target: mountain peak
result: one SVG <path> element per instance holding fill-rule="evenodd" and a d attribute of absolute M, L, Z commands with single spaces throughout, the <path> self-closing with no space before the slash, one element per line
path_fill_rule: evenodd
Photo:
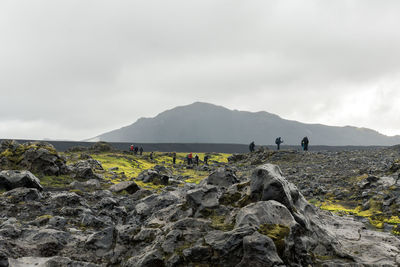
<path fill-rule="evenodd" d="M 222 106 L 204 102 L 194 102 L 194 103 L 169 109 L 152 118 L 140 119 L 131 125 L 98 136 L 98 140 L 115 142 L 168 143 L 223 143 L 246 144 L 253 140 L 258 144 L 273 144 L 276 137 L 281 136 L 286 145 L 298 145 L 304 136 L 308 136 L 311 144 L 320 145 L 392 145 L 400 143 L 400 136 L 389 137 L 369 129 L 361 131 L 353 127 L 337 127 L 318 124 L 307 124 L 280 118 L 279 116 L 265 111 L 254 112 L 231 110 Z"/>

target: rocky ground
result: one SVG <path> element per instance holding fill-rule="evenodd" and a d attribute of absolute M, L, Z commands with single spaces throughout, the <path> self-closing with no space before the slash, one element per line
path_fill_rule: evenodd
<path fill-rule="evenodd" d="M 151 160 L 148 154 L 140 156 L 113 150 L 106 143 L 99 143 L 90 148 L 76 148 L 61 154 L 47 143 L 32 143 L 19 144 L 7 140 L 0 145 L 0 234 L 0 266 L 392 266 L 400 264 L 400 242 L 396 235 L 399 211 L 398 198 L 400 191 L 398 182 L 400 147 L 340 152 L 312 152 L 260 150 L 250 154 L 231 155 L 210 154 L 210 165 L 188 166 L 184 162 L 184 154 L 178 154 L 177 165 L 172 165 L 170 154 L 165 153 L 157 154 Z"/>

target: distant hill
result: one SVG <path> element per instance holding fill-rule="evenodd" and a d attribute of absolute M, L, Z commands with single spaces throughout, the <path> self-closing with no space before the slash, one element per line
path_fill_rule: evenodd
<path fill-rule="evenodd" d="M 285 145 L 298 145 L 304 136 L 308 136 L 311 145 L 328 145 L 333 146 L 354 145 L 358 146 L 377 145 L 391 145 L 400 144 L 400 136 L 386 136 L 374 130 L 349 126 L 342 127 L 330 126 L 319 124 L 309 124 L 283 119 L 277 115 L 266 112 L 252 112 L 233 110 L 207 103 L 197 102 L 189 105 L 176 107 L 170 110 L 165 111 L 152 118 L 141 118 L 131 125 L 102 134 L 86 141 L 96 141 L 146 143 L 221 143 L 246 144 L 254 140 L 256 144 L 273 144 L 276 137 L 281 136 Z"/>

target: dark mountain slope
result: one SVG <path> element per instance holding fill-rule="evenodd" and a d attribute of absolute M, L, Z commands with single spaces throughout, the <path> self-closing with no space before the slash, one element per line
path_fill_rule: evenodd
<path fill-rule="evenodd" d="M 253 140 L 258 144 L 272 144 L 277 136 L 281 136 L 287 145 L 298 145 L 303 136 L 308 136 L 312 144 L 319 145 L 392 145 L 400 143 L 400 136 L 389 137 L 370 129 L 347 126 L 343 127 L 328 126 L 319 124 L 309 124 L 283 119 L 276 115 L 266 112 L 250 112 L 234 110 L 206 103 L 197 102 L 190 105 L 177 107 L 163 112 L 153 118 L 142 118 L 130 125 L 98 136 L 90 140 L 97 140 L 113 142 L 139 142 L 186 143 L 231 143 L 246 144 Z"/>

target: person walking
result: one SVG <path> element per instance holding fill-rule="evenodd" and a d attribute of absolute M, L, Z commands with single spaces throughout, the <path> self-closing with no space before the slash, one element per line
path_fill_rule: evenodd
<path fill-rule="evenodd" d="M 153 161 L 153 152 L 151 152 L 149 156 L 151 161 L 152 159 Z"/>
<path fill-rule="evenodd" d="M 140 147 L 139 152 L 140 155 L 142 155 L 143 151 L 143 149 L 144 148 Z"/>
<path fill-rule="evenodd" d="M 196 154 L 194 158 L 195 159 L 195 163 L 198 167 L 199 161 L 199 156 Z"/>
<path fill-rule="evenodd" d="M 302 139 L 301 144 L 301 145 L 304 151 L 308 151 L 309 140 L 307 136 L 306 136 Z"/>
<path fill-rule="evenodd" d="M 130 150 L 132 153 L 134 149 L 134 145 L 132 143 L 130 146 Z"/>
<path fill-rule="evenodd" d="M 280 144 L 283 143 L 283 139 L 282 141 L 281 137 L 277 137 L 275 141 L 275 143 L 277 146 L 277 150 L 280 150 Z"/>
<path fill-rule="evenodd" d="M 188 155 L 188 165 L 191 165 L 193 162 L 193 156 L 191 151 Z"/>
<path fill-rule="evenodd" d="M 252 141 L 249 146 L 249 148 L 250 152 L 254 152 L 255 148 L 255 144 L 254 141 Z"/>

